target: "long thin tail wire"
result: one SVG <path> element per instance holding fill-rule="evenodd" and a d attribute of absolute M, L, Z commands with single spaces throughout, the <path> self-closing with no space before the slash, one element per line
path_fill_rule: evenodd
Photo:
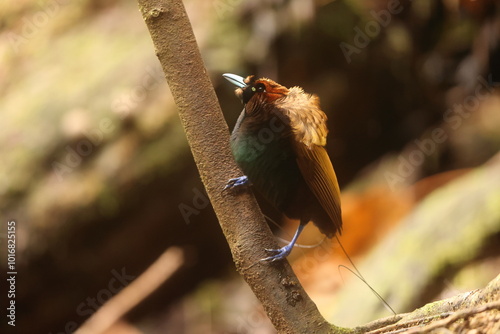
<path fill-rule="evenodd" d="M 389 311 L 395 315 L 397 314 L 394 310 L 382 296 L 369 284 L 361 273 L 348 254 L 346 250 L 340 240 L 337 234 L 335 237 L 342 251 L 348 260 L 351 265 L 354 269 L 353 270 L 343 264 L 338 266 L 340 274 L 340 268 L 343 268 L 349 271 L 364 283 L 372 292 L 383 304 Z M 294 247 L 305 249 L 311 249 L 322 245 L 326 238 L 325 236 L 321 241 L 315 244 L 311 245 L 307 245 L 296 243 Z M 283 228 L 272 219 L 266 215 L 263 216 L 272 223 L 279 228 L 281 229 Z M 289 243 L 286 239 L 279 237 L 275 237 L 279 240 L 285 243 Z"/>
<path fill-rule="evenodd" d="M 375 295 L 391 313 L 392 313 L 395 317 L 397 313 L 394 310 L 382 296 L 369 284 L 356 266 L 348 254 L 340 240 L 338 236 L 339 235 L 335 235 L 336 239 L 338 242 L 344 254 L 347 258 L 349 262 L 354 269 L 354 271 L 346 266 L 344 265 L 339 265 L 339 274 L 340 272 L 340 268 L 343 268 L 349 271 L 364 283 Z"/>

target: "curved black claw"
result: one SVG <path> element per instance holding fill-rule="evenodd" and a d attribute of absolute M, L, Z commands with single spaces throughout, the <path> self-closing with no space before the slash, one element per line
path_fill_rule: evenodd
<path fill-rule="evenodd" d="M 228 181 L 223 189 L 224 190 L 248 184 L 249 182 L 248 177 L 245 175 L 239 177 L 230 179 Z"/>
<path fill-rule="evenodd" d="M 289 244 L 279 249 L 266 249 L 267 252 L 271 253 L 275 253 L 275 254 L 265 258 L 264 258 L 259 261 L 271 262 L 278 261 L 286 258 L 290 253 L 293 247 L 294 246 Z"/>

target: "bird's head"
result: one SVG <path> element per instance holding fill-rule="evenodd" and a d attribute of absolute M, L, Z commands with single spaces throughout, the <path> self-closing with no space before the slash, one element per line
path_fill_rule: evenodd
<path fill-rule="evenodd" d="M 304 92 L 302 88 L 296 86 L 289 89 L 269 79 L 265 78 L 257 79 L 253 76 L 249 76 L 245 78 L 232 74 L 222 74 L 226 79 L 238 87 L 235 92 L 245 106 L 245 110 L 246 114 L 257 120 L 263 121 L 269 120 L 272 114 L 284 116 L 279 118 L 291 127 L 297 141 L 303 143 L 307 146 L 316 145 L 324 146 L 326 143 L 326 138 L 328 131 L 326 123 L 327 119 L 325 113 L 321 110 L 318 97 Z"/>
<path fill-rule="evenodd" d="M 223 74 L 223 77 L 238 87 L 235 91 L 236 96 L 240 99 L 245 106 L 248 114 L 251 114 L 256 111 L 267 105 L 271 105 L 278 100 L 286 97 L 289 93 L 289 89 L 269 79 L 265 78 L 256 79 L 254 75 L 247 76 L 246 78 L 233 74 Z"/>

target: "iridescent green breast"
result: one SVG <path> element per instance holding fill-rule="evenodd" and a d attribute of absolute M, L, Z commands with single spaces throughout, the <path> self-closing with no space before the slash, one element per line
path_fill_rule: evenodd
<path fill-rule="evenodd" d="M 246 117 L 242 112 L 231 137 L 231 143 L 232 151 L 236 161 L 255 188 L 270 202 L 281 211 L 285 211 L 296 195 L 299 183 L 302 177 L 290 142 L 293 138 L 290 130 L 282 122 L 280 127 L 275 123 L 266 122 L 259 124 L 254 123 L 252 117 Z"/>

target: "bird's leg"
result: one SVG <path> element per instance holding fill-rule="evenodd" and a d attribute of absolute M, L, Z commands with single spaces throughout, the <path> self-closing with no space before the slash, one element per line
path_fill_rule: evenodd
<path fill-rule="evenodd" d="M 274 261 L 281 260 L 287 257 L 290 253 L 300 234 L 306 225 L 300 224 L 297 229 L 291 241 L 285 246 L 279 249 L 267 249 L 265 250 L 271 253 L 275 254 L 260 260 L 261 261 L 268 261 L 272 262 Z"/>
<path fill-rule="evenodd" d="M 235 187 L 248 184 L 249 182 L 248 177 L 245 175 L 239 177 L 230 179 L 228 181 L 223 189 L 224 190 Z"/>

